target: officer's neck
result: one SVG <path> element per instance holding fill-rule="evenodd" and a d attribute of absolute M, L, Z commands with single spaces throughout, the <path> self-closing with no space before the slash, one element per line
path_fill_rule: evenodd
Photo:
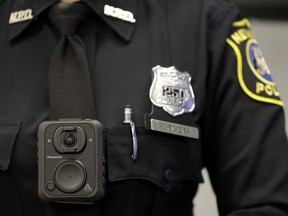
<path fill-rule="evenodd" d="M 62 2 L 69 3 L 73 3 L 81 0 L 59 0 Z"/>

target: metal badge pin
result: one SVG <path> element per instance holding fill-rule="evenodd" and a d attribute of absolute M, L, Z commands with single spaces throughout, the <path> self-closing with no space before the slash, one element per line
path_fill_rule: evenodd
<path fill-rule="evenodd" d="M 126 124 L 130 124 L 132 134 L 133 144 L 133 150 L 132 159 L 135 160 L 137 159 L 138 151 L 138 145 L 136 133 L 135 125 L 133 121 L 132 120 L 132 108 L 128 105 L 127 105 L 124 110 L 124 122 L 122 123 Z"/>
<path fill-rule="evenodd" d="M 130 23 L 135 23 L 136 21 L 133 14 L 129 11 L 123 10 L 119 8 L 114 7 L 109 5 L 105 5 L 104 8 L 104 14 L 107 16 L 113 17 Z"/>
<path fill-rule="evenodd" d="M 9 23 L 10 24 L 12 24 L 22 22 L 33 19 L 34 18 L 32 9 L 24 9 L 26 10 L 21 10 L 13 12 L 10 14 Z"/>

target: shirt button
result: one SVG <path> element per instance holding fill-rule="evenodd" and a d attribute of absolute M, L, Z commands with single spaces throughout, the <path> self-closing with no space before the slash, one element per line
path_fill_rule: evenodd
<path fill-rule="evenodd" d="M 164 178 L 167 183 L 169 183 L 173 181 L 175 177 L 175 176 L 174 172 L 170 169 L 167 169 L 164 173 Z"/>

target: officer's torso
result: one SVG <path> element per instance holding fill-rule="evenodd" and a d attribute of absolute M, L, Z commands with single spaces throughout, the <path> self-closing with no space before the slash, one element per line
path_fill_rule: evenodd
<path fill-rule="evenodd" d="M 208 25 L 205 5 L 196 1 L 181 1 L 176 4 L 171 1 L 154 1 L 140 1 L 132 7 L 136 23 L 130 23 L 114 18 L 94 14 L 78 30 L 87 47 L 87 53 L 92 79 L 97 120 L 104 125 L 106 138 L 108 179 L 106 195 L 101 203 L 86 207 L 76 207 L 79 211 L 84 212 L 92 208 L 106 215 L 191 215 L 191 200 L 196 192 L 197 184 L 201 179 L 201 144 L 199 139 L 187 138 L 161 133 L 152 132 L 144 128 L 144 115 L 151 113 L 152 104 L 149 93 L 152 82 L 152 68 L 156 66 L 169 67 L 174 66 L 180 71 L 189 73 L 192 79 L 191 86 L 195 95 L 195 109 L 191 112 L 182 115 L 193 124 L 199 125 L 205 108 L 208 55 L 206 35 Z M 27 7 L 7 9 L 8 1 L 0 3 L 1 24 L 0 45 L 1 52 L 0 61 L 0 126 L 5 140 L 15 146 L 5 160 L 10 162 L 9 169 L 0 172 L 0 192 L 4 191 L 5 205 L 1 204 L 0 211 L 11 215 L 45 215 L 46 206 L 37 196 L 37 130 L 40 123 L 48 118 L 48 68 L 50 56 L 57 41 L 57 35 L 48 22 L 44 11 L 35 21 L 25 21 L 8 25 L 9 17 L 12 12 L 28 9 L 34 6 L 27 4 Z M 127 104 L 133 108 L 133 120 L 136 126 L 139 149 L 139 158 L 135 161 L 131 160 L 132 142 L 130 126 L 123 125 L 124 109 Z M 46 213 L 56 215 L 55 210 L 61 212 L 60 207 L 54 206 Z M 70 207 L 76 212 L 75 207 Z M 163 111 L 164 115 L 170 115 Z"/>

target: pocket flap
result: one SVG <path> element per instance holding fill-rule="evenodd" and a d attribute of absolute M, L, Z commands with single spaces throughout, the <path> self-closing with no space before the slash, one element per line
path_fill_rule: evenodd
<path fill-rule="evenodd" d="M 2 171 L 6 171 L 8 168 L 10 164 L 12 153 L 15 141 L 16 138 L 22 123 L 21 121 L 0 121 L 0 170 Z"/>
<path fill-rule="evenodd" d="M 108 167 L 109 181 L 117 181 L 131 179 L 138 179 L 150 181 L 167 191 L 171 190 L 177 184 L 186 180 L 194 180 L 198 182 L 202 182 L 201 170 L 202 166 L 201 151 L 201 145 L 199 140 L 179 137 L 151 132 L 143 128 L 137 128 L 138 148 L 138 157 L 135 161 L 131 159 L 132 151 L 132 140 L 131 131 L 128 125 L 128 127 L 115 128 L 107 131 Z"/>

